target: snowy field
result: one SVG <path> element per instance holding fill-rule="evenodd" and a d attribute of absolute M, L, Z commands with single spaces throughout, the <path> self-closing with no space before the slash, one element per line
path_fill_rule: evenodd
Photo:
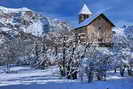
<path fill-rule="evenodd" d="M 4 71 L 4 67 L 0 67 L 0 89 L 108 89 L 133 89 L 133 78 L 129 77 L 125 77 L 121 78 L 119 75 L 119 74 L 111 76 L 108 76 L 108 80 L 106 81 L 94 81 L 91 83 L 87 83 L 86 81 L 82 82 L 81 82 L 78 80 L 69 80 L 61 78 L 58 73 L 58 68 L 55 66 L 49 68 L 45 70 L 34 69 L 29 67 L 21 67 L 17 66 L 19 67 L 12 67 L 11 69 L 12 73 L 7 74 L 2 71 Z"/>

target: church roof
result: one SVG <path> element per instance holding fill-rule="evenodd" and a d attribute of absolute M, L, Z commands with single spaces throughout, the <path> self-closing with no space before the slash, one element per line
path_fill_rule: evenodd
<path fill-rule="evenodd" d="M 92 14 L 92 13 L 88 8 L 86 4 L 84 4 L 79 14 Z"/>
<path fill-rule="evenodd" d="M 100 12 L 98 13 L 93 15 L 84 21 L 79 24 L 78 23 L 75 27 L 75 29 L 83 27 L 88 25 L 92 23 L 97 17 L 102 16 L 109 22 L 114 26 L 116 26 L 102 13 L 104 12 Z"/>

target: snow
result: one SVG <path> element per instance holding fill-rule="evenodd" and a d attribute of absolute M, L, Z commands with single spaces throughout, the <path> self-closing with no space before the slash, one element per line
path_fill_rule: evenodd
<path fill-rule="evenodd" d="M 27 29 L 24 29 L 24 32 L 29 33 L 31 33 L 36 36 L 41 36 L 42 35 L 44 31 L 43 30 L 43 23 L 39 20 L 33 23 L 29 26 L 28 25 Z"/>
<path fill-rule="evenodd" d="M 58 73 L 58 68 L 57 66 L 53 66 L 47 69 L 43 70 L 38 69 L 34 69 L 30 67 L 24 66 L 16 66 L 11 68 L 11 71 L 15 71 L 13 72 L 8 74 L 1 72 L 1 71 L 3 68 L 4 67 L 0 67 L 0 85 L 0 89 L 54 89 L 52 88 L 57 89 L 108 89 L 106 88 L 113 89 L 132 89 L 133 86 L 132 81 L 133 83 L 133 78 L 127 77 L 123 77 L 122 79 L 119 74 L 115 75 L 114 76 L 113 72 L 109 72 L 111 73 L 109 77 L 108 75 L 107 81 L 95 81 L 91 83 L 83 82 L 78 81 L 80 80 L 68 80 L 60 77 Z"/>
<path fill-rule="evenodd" d="M 129 64 L 129 61 L 128 60 L 124 60 L 123 58 L 122 62 L 126 64 Z"/>
<path fill-rule="evenodd" d="M 1 27 L 0 30 L 2 31 L 6 31 L 4 32 L 8 31 L 10 31 L 12 30 L 6 27 Z"/>
<path fill-rule="evenodd" d="M 133 30 L 133 26 L 131 25 L 130 25 L 126 27 L 126 30 Z"/>
<path fill-rule="evenodd" d="M 98 16 L 103 15 L 106 17 L 104 14 L 105 10 L 102 10 L 94 14 L 90 17 L 85 20 L 79 24 L 75 25 L 74 29 L 75 29 L 85 26 L 89 25 L 91 22 L 95 20 Z M 109 20 L 112 24 L 114 27 L 114 24 Z M 108 18 L 107 17 L 107 19 L 108 19 Z"/>
<path fill-rule="evenodd" d="M 7 31 L 11 29 L 12 30 L 16 29 L 14 30 L 19 31 L 23 31 L 27 33 L 31 33 L 33 35 L 38 36 L 42 36 L 46 34 L 44 33 L 53 32 L 60 32 L 60 31 L 62 32 L 71 30 L 72 28 L 69 24 L 64 21 L 61 21 L 57 19 L 50 17 L 43 16 L 38 13 L 37 12 L 24 7 L 25 8 L 9 8 L 1 6 L 0 7 L 0 17 L 1 15 L 0 24 L 1 22 L 0 26 L 2 27 L 2 30 Z M 31 13 L 27 13 L 27 11 L 29 12 Z"/>
<path fill-rule="evenodd" d="M 29 9 L 24 7 L 22 8 L 16 8 L 18 9 L 12 8 L 8 8 L 1 6 L 0 5 L 0 10 L 5 13 L 15 13 L 21 11 L 21 12 L 24 11 L 32 11 Z"/>
<path fill-rule="evenodd" d="M 91 15 L 92 13 L 88 8 L 86 4 L 84 4 L 79 14 L 87 14 Z"/>
<path fill-rule="evenodd" d="M 116 32 L 117 35 L 124 35 L 125 37 L 124 30 L 123 28 L 115 27 L 111 30 L 115 32 Z"/>
<path fill-rule="evenodd" d="M 26 83 L 31 82 L 35 82 L 42 81 L 40 80 L 44 81 L 42 82 L 47 82 L 47 80 L 43 80 L 42 79 L 43 79 L 43 77 L 48 75 L 47 79 L 49 79 L 50 78 L 57 68 L 55 68 L 55 70 L 51 67 L 50 70 L 51 68 L 54 70 L 50 71 L 49 69 L 45 70 L 34 69 L 29 67 L 12 67 L 11 69 L 12 73 L 7 74 L 5 73 L 1 73 L 0 76 L 4 76 L 0 78 L 0 86 L 12 85 L 13 83 L 13 85 L 17 83 L 17 84 L 21 84 L 21 82 L 26 82 L 24 83 L 28 82 Z"/>
<path fill-rule="evenodd" d="M 133 35 L 133 26 L 127 26 L 124 31 L 124 32 L 129 39 L 132 40 L 133 36 L 132 33 Z"/>
<path fill-rule="evenodd" d="M 49 32 L 56 32 L 69 31 L 73 28 L 72 27 L 64 21 L 62 21 L 58 19 L 47 17 L 47 22 L 49 23 L 47 23 L 49 27 L 47 28 L 49 28 Z"/>
<path fill-rule="evenodd" d="M 89 24 L 96 18 L 102 14 L 104 13 L 102 12 L 98 12 L 100 13 L 97 13 L 93 15 L 89 18 L 79 24 L 78 24 L 74 27 L 75 29 L 78 28 L 85 26 L 87 26 Z"/>

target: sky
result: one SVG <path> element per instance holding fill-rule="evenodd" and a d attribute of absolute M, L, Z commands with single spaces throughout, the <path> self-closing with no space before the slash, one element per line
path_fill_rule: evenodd
<path fill-rule="evenodd" d="M 3 6 L 11 8 L 17 8 L 26 7 L 33 10 L 38 12 L 44 15 L 44 16 L 48 16 L 54 18 L 60 19 L 69 23 L 73 25 L 73 26 L 77 24 L 78 24 L 78 17 L 80 10 L 84 3 L 86 3 L 89 9 L 94 13 L 95 13 L 101 10 L 107 9 L 109 9 L 104 12 L 107 17 L 117 26 L 122 26 L 126 24 L 127 25 L 133 25 L 133 0 L 0 0 L 0 6 Z"/>

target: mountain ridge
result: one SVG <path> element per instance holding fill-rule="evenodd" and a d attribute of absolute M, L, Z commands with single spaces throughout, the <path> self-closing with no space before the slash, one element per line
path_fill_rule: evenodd
<path fill-rule="evenodd" d="M 24 7 L 25 8 L 20 8 L 16 9 L 12 8 L 8 8 L 1 6 L 0 7 L 0 28 L 2 31 L 4 27 L 4 31 L 8 29 L 17 31 L 22 31 L 26 33 L 31 33 L 32 35 L 39 36 L 43 36 L 43 35 L 48 33 L 49 32 L 55 32 L 64 31 L 72 29 L 72 27 L 67 23 L 63 21 L 57 20 L 59 19 L 55 19 L 48 17 L 44 16 L 40 14 L 39 13 L 32 10 Z"/>

